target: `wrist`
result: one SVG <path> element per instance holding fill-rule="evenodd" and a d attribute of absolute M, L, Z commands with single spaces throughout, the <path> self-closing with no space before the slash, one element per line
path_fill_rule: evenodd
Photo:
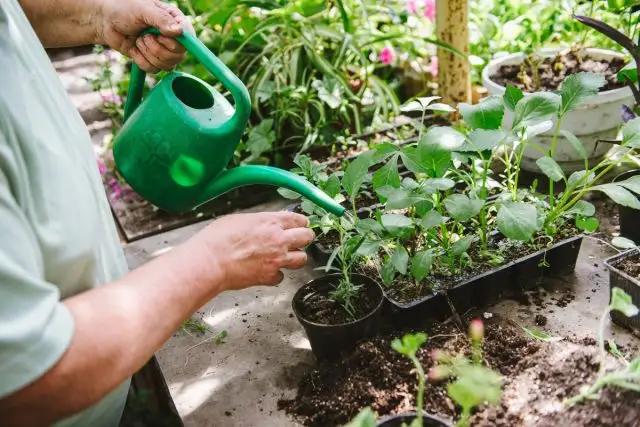
<path fill-rule="evenodd" d="M 102 45 L 106 44 L 104 33 L 105 24 L 107 21 L 106 15 L 107 11 L 104 0 L 91 0 L 91 17 L 94 27 L 92 37 L 93 38 L 92 43 Z"/>

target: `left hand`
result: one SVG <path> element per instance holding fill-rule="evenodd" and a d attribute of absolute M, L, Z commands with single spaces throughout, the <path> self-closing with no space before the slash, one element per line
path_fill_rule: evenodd
<path fill-rule="evenodd" d="M 96 29 L 98 39 L 120 53 L 129 57 L 143 70 L 150 73 L 156 73 L 162 70 L 170 70 L 183 60 L 186 54 L 185 49 L 174 38 L 183 32 L 181 25 L 194 32 L 192 24 L 179 9 L 159 0 L 98 0 L 99 5 L 97 14 Z M 157 27 L 161 35 L 146 34 L 140 38 L 139 33 L 150 27 Z"/>

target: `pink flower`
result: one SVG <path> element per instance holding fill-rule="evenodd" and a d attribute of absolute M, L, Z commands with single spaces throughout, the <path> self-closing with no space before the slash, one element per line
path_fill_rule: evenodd
<path fill-rule="evenodd" d="M 427 18 L 433 22 L 435 20 L 436 8 L 435 0 L 424 0 L 424 5 L 423 16 Z"/>
<path fill-rule="evenodd" d="M 418 1 L 420 0 L 407 0 L 407 8 L 410 13 L 416 15 L 418 14 Z M 422 3 L 422 1 L 419 2 Z"/>
<path fill-rule="evenodd" d="M 438 60 L 437 56 L 432 56 L 430 62 L 429 67 L 429 71 L 435 79 L 436 78 L 438 77 Z"/>
<path fill-rule="evenodd" d="M 484 335 L 484 325 L 482 320 L 478 318 L 472 320 L 470 327 L 470 335 L 472 340 L 476 342 L 480 341 L 483 339 Z"/>
<path fill-rule="evenodd" d="M 123 103 L 122 102 L 121 98 L 117 95 L 109 94 L 105 94 L 107 95 L 101 95 L 102 101 L 106 103 L 112 103 L 117 105 L 121 105 Z"/>
<path fill-rule="evenodd" d="M 394 62 L 396 58 L 396 54 L 392 47 L 385 47 L 380 51 L 379 55 L 379 59 L 382 63 L 387 65 L 392 63 Z"/>
<path fill-rule="evenodd" d="M 107 169 L 104 163 L 104 160 L 100 158 L 99 157 L 97 161 L 98 163 L 98 168 L 101 175 L 103 175 L 106 173 Z"/>

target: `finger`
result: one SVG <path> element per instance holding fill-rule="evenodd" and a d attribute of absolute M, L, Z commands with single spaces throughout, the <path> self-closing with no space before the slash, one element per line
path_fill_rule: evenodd
<path fill-rule="evenodd" d="M 178 24 L 185 28 L 193 34 L 195 34 L 195 30 L 192 24 L 190 17 L 185 16 L 182 11 L 178 8 L 172 5 L 165 3 L 161 3 L 159 6 L 172 16 Z"/>
<path fill-rule="evenodd" d="M 137 47 L 133 46 L 129 51 L 128 56 L 144 71 L 148 73 L 154 74 L 159 72 L 160 70 L 152 65 L 151 64 L 140 51 Z"/>
<path fill-rule="evenodd" d="M 157 42 L 155 37 L 151 35 L 146 35 L 139 38 L 136 42 L 136 46 L 150 63 L 157 68 L 165 70 L 171 69 L 184 58 L 184 54 L 173 53 L 164 48 L 164 46 Z"/>
<path fill-rule="evenodd" d="M 282 271 L 278 271 L 277 274 L 271 277 L 267 278 L 264 282 L 265 285 L 270 286 L 274 286 L 279 284 L 283 281 L 284 277 L 284 275 Z"/>
<path fill-rule="evenodd" d="M 283 228 L 283 229 L 287 229 L 303 227 L 309 227 L 309 221 L 307 217 L 298 213 L 283 211 L 281 212 L 273 212 L 276 216 Z"/>
<path fill-rule="evenodd" d="M 179 22 L 177 22 L 173 14 L 168 9 L 165 4 L 158 0 L 150 2 L 144 2 L 144 8 L 140 13 L 140 17 L 145 24 L 157 28 L 162 35 L 169 37 L 175 37 L 182 34 L 182 28 Z"/>
<path fill-rule="evenodd" d="M 174 39 L 162 36 L 156 36 L 154 41 L 156 41 L 169 51 L 175 53 L 182 54 L 186 52 L 185 48 L 176 40 Z"/>
<path fill-rule="evenodd" d="M 306 252 L 302 251 L 291 251 L 286 255 L 283 263 L 282 268 L 295 269 L 299 269 L 303 267 L 307 264 L 308 257 Z"/>
<path fill-rule="evenodd" d="M 284 238 L 287 245 L 290 250 L 293 250 L 303 248 L 309 244 L 314 240 L 315 236 L 314 232 L 309 228 L 292 228 L 284 231 Z"/>

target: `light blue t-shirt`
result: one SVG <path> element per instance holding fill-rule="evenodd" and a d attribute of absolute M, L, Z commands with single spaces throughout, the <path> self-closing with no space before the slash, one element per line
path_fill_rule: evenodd
<path fill-rule="evenodd" d="M 61 300 L 119 278 L 128 271 L 101 181 L 88 132 L 79 114 L 70 100 L 44 49 L 16 0 L 0 0 L 0 399 L 35 381 L 57 363 L 69 346 L 74 332 L 74 319 Z M 55 427 L 116 427 L 121 417 L 129 385 L 127 381 L 94 406 L 60 423 Z"/>

